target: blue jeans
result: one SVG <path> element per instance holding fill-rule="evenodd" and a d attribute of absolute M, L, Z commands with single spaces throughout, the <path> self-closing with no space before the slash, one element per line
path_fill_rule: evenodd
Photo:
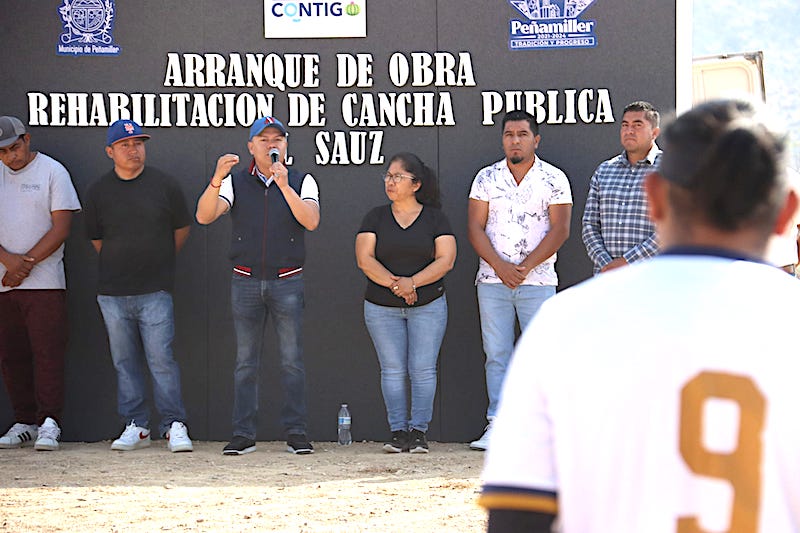
<path fill-rule="evenodd" d="M 281 422 L 288 434 L 305 434 L 307 414 L 302 338 L 304 299 L 304 282 L 301 274 L 287 279 L 260 280 L 234 275 L 231 284 L 232 311 L 237 344 L 236 364 L 234 374 L 234 404 L 232 422 L 233 434 L 251 439 L 256 439 L 260 358 L 263 348 L 263 339 L 267 316 L 271 314 L 277 336 L 284 401 L 281 413 Z"/>
<path fill-rule="evenodd" d="M 513 352 L 515 341 L 515 320 L 518 319 L 522 331 L 539 309 L 545 300 L 555 294 L 555 286 L 544 286 L 522 285 L 512 290 L 501 283 L 478 283 L 477 288 L 483 345 L 486 356 L 485 371 L 489 403 L 486 417 L 495 417 L 504 377 Z"/>
<path fill-rule="evenodd" d="M 174 421 L 186 422 L 186 415 L 181 393 L 180 370 L 173 356 L 174 321 L 172 295 L 165 290 L 153 293 L 128 296 L 97 295 L 97 299 L 107 330 L 111 355 L 118 377 L 118 412 L 126 422 L 135 421 L 138 426 L 149 427 L 150 411 L 146 401 L 145 378 L 143 364 L 145 360 L 149 368 L 153 387 L 153 397 L 156 408 L 162 418 L 158 429 L 163 436 Z"/>
<path fill-rule="evenodd" d="M 448 312 L 446 295 L 420 307 L 403 308 L 383 306 L 364 301 L 364 314 L 366 325 L 375 347 L 381 368 L 381 386 L 391 431 L 417 429 L 426 433 L 432 416 L 437 382 L 437 363 L 439 352 L 447 324 Z M 408 414 L 407 381 L 410 381 L 411 397 L 410 420 Z"/>

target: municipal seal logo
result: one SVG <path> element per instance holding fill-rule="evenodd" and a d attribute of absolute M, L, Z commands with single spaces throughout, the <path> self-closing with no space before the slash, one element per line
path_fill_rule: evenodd
<path fill-rule="evenodd" d="M 509 4 L 527 19 L 526 20 L 512 19 L 509 25 L 509 50 L 549 48 L 567 48 L 596 47 L 597 41 L 594 33 L 596 20 L 580 20 L 579 16 L 597 0 L 508 0 Z"/>
<path fill-rule="evenodd" d="M 530 20 L 543 19 L 572 18 L 577 17 L 595 1 L 593 0 L 508 0 L 511 5 Z"/>
<path fill-rule="evenodd" d="M 112 34 L 115 15 L 115 9 L 114 0 L 63 0 L 63 4 L 58 9 L 63 28 L 57 47 L 57 55 L 118 55 L 121 48 L 114 43 Z"/>

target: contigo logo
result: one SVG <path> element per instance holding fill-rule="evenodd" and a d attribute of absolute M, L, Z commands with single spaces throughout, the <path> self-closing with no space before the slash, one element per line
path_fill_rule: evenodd
<path fill-rule="evenodd" d="M 287 17 L 299 22 L 302 18 L 317 17 L 341 17 L 345 10 L 341 2 L 275 2 L 272 6 L 272 14 L 276 17 Z M 356 9 L 356 15 L 359 9 L 357 5 L 353 4 Z M 351 14 L 349 4 L 347 14 Z"/>
<path fill-rule="evenodd" d="M 345 10 L 346 14 L 351 16 L 355 16 L 359 14 L 361 10 L 360 6 L 353 1 L 352 1 L 346 6 Z"/>
<path fill-rule="evenodd" d="M 366 37 L 366 22 L 367 0 L 264 0 L 264 38 L 300 39 L 305 38 L 356 37 Z"/>

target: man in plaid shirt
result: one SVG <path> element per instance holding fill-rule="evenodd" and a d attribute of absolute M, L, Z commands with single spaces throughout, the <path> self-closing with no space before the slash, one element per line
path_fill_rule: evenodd
<path fill-rule="evenodd" d="M 621 143 L 624 149 L 622 153 L 600 164 L 591 179 L 582 222 L 582 238 L 590 258 L 594 264 L 594 274 L 623 266 L 655 255 L 658 248 L 654 225 L 648 216 L 643 184 L 644 177 L 658 168 L 661 152 L 655 142 L 659 132 L 659 113 L 652 104 L 642 101 L 630 103 L 624 110 L 620 132 Z"/>

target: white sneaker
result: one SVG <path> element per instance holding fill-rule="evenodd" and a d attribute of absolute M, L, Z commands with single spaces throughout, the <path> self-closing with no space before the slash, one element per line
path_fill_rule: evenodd
<path fill-rule="evenodd" d="M 19 423 L 15 423 L 0 439 L 0 449 L 13 449 L 32 445 L 37 438 L 38 434 L 38 426 Z"/>
<path fill-rule="evenodd" d="M 484 451 L 488 449 L 489 442 L 492 426 L 493 419 L 489 419 L 489 422 L 486 427 L 482 436 L 478 440 L 472 441 L 469 446 L 471 450 Z"/>
<path fill-rule="evenodd" d="M 168 448 L 170 452 L 189 452 L 193 451 L 193 446 L 188 434 L 188 430 L 184 423 L 177 421 L 173 421 L 170 428 L 167 432 L 166 436 L 168 443 Z"/>
<path fill-rule="evenodd" d="M 38 435 L 33 448 L 38 451 L 51 451 L 58 450 L 60 445 L 59 442 L 61 431 L 56 421 L 49 417 L 48 416 L 38 430 Z"/>
<path fill-rule="evenodd" d="M 114 441 L 111 446 L 111 450 L 124 451 L 130 451 L 150 446 L 151 442 L 150 433 L 149 429 L 137 426 L 135 421 L 131 421 L 119 438 Z"/>

